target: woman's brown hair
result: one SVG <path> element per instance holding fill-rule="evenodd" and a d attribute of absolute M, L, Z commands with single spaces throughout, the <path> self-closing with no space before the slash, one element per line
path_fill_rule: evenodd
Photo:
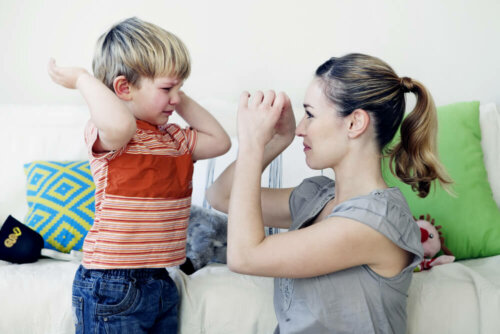
<path fill-rule="evenodd" d="M 325 87 L 325 94 L 333 104 L 340 116 L 346 117 L 356 109 L 362 109 L 368 112 L 374 123 L 377 142 L 381 151 L 389 155 L 391 172 L 405 183 L 410 185 L 414 191 L 418 192 L 418 196 L 424 197 L 428 195 L 432 181 L 437 179 L 445 187 L 452 182 L 437 156 L 437 112 L 431 96 L 425 87 L 419 82 L 407 77 L 400 78 L 389 65 L 378 58 L 362 54 L 349 54 L 342 57 L 330 59 L 316 69 L 316 76 L 321 79 Z M 408 91 L 415 94 L 417 99 L 415 108 L 404 118 L 406 104 L 405 95 Z M 400 127 L 401 140 L 391 148 L 387 147 L 397 132 Z"/>

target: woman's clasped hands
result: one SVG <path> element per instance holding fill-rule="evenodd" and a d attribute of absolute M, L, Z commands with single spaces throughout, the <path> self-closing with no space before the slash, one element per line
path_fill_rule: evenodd
<path fill-rule="evenodd" d="M 247 92 L 243 92 L 240 98 L 238 110 L 238 138 L 240 146 L 249 146 L 250 149 L 264 149 L 267 144 L 275 143 L 289 144 L 293 139 L 295 131 L 295 118 L 289 97 L 283 92 L 276 94 L 273 90 L 269 90 L 264 93 L 262 91 L 258 91 L 251 95 Z"/>

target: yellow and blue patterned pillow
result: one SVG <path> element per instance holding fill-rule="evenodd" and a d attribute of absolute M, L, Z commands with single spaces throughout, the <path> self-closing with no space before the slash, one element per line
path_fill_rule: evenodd
<path fill-rule="evenodd" d="M 94 198 L 95 186 L 88 161 L 34 161 L 23 166 L 27 177 L 27 200 L 29 209 L 25 219 L 25 224 L 29 226 L 41 234 L 45 242 L 44 248 L 55 249 L 62 252 L 69 252 L 73 250 L 82 250 L 83 240 L 94 222 L 95 203 Z"/>

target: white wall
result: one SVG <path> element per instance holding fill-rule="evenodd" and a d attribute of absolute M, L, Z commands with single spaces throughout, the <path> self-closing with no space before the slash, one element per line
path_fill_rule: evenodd
<path fill-rule="evenodd" d="M 271 88 L 289 93 L 295 106 L 301 104 L 304 90 L 316 67 L 330 56 L 338 56 L 351 52 L 362 52 L 378 56 L 391 64 L 398 74 L 413 77 L 425 83 L 431 91 L 438 105 L 465 100 L 500 103 L 500 1 L 492 0 L 434 0 L 330 1 L 256 0 L 252 1 L 220 0 L 203 1 L 185 0 L 142 1 L 134 0 L 109 1 L 101 0 L 52 1 L 22 0 L 10 1 L 2 0 L 0 6 L 0 38 L 3 42 L 0 61 L 3 66 L 0 88 L 0 103 L 45 104 L 83 104 L 83 99 L 74 91 L 66 90 L 53 84 L 46 73 L 46 64 L 51 55 L 62 65 L 79 65 L 90 69 L 94 43 L 98 36 L 113 23 L 129 16 L 135 16 L 160 25 L 180 36 L 190 49 L 193 62 L 193 71 L 185 86 L 186 92 L 198 99 L 223 99 L 231 103 L 236 101 L 241 91 Z"/>

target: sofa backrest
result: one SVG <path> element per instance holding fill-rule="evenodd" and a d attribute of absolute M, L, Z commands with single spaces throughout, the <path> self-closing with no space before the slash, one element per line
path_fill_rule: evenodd
<path fill-rule="evenodd" d="M 23 165 L 34 160 L 88 160 L 83 138 L 83 129 L 89 117 L 87 106 L 82 105 L 27 106 L 19 105 L 0 105 L 0 141 L 4 146 L 1 163 L 0 183 L 2 191 L 0 193 L 0 226 L 9 214 L 22 221 L 27 211 L 26 196 L 26 178 Z M 203 103 L 214 115 L 228 131 L 232 138 L 232 148 L 228 153 L 211 161 L 205 160 L 196 162 L 193 178 L 193 204 L 203 205 L 205 189 L 237 156 L 237 142 L 234 123 L 237 106 L 223 101 L 203 101 Z M 296 138 L 282 156 L 270 178 L 269 167 L 264 171 L 262 178 L 262 186 L 294 187 L 307 177 L 323 174 L 335 178 L 331 170 L 316 171 L 308 168 L 305 162 L 301 138 Z M 481 118 L 482 144 L 485 160 L 485 164 L 496 202 L 500 206 L 500 147 L 500 116 L 494 104 L 482 104 L 481 109 Z M 174 114 L 173 121 L 185 126 L 183 121 Z"/>

